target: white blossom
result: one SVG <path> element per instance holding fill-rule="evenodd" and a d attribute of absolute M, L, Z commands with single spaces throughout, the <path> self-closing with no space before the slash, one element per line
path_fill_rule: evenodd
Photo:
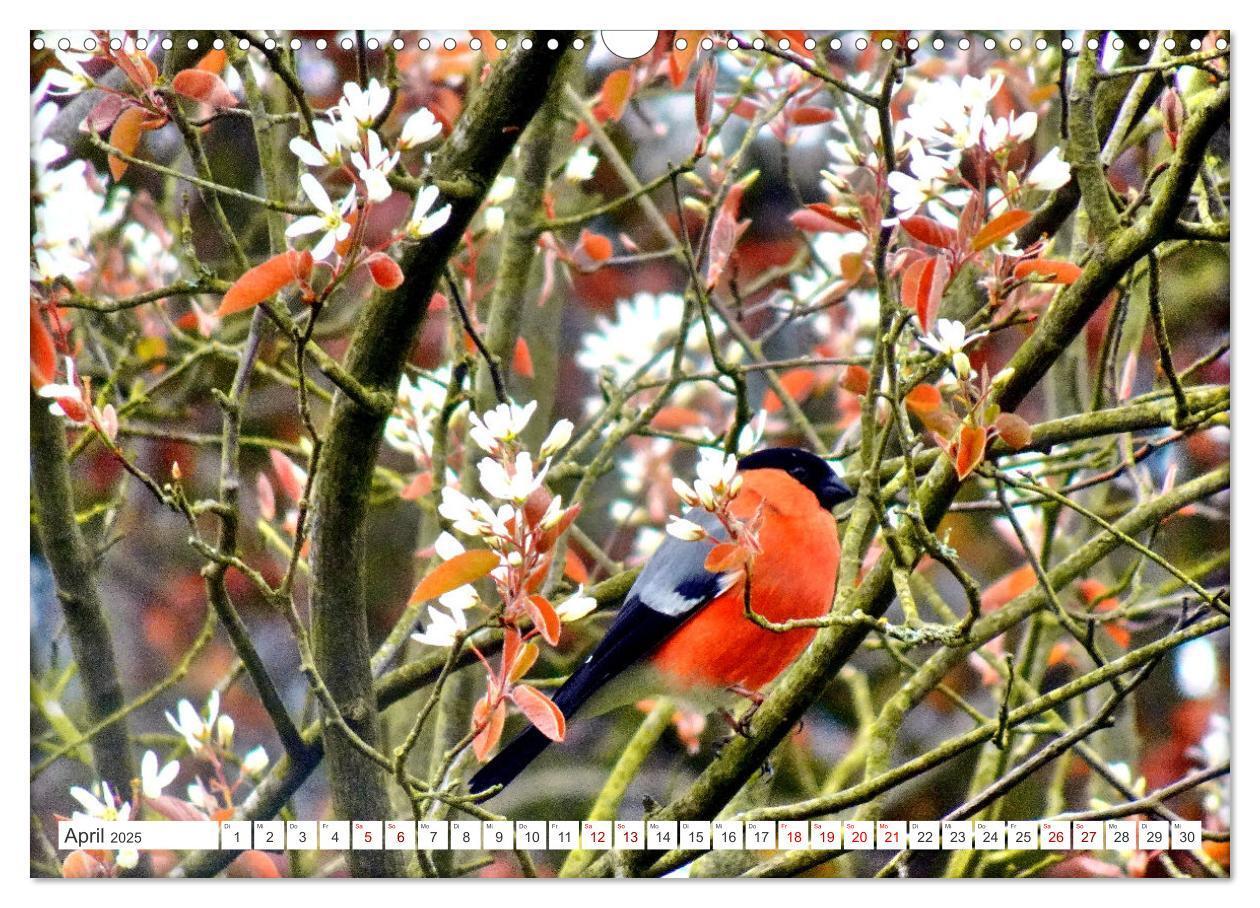
<path fill-rule="evenodd" d="M 1030 111 L 1017 115 L 1013 112 L 1003 117 L 994 118 L 986 114 L 982 129 L 982 142 L 985 148 L 991 152 L 995 152 L 1009 144 L 1015 144 L 1030 139 L 1036 132 L 1038 120 L 1036 113 Z"/>
<path fill-rule="evenodd" d="M 471 425 L 469 433 L 475 443 L 487 453 L 494 453 L 500 449 L 502 444 L 516 441 L 527 425 L 537 407 L 537 401 L 531 401 L 522 407 L 510 402 L 501 403 L 481 416 L 473 412 L 469 417 Z"/>
<path fill-rule="evenodd" d="M 269 763 L 269 757 L 264 747 L 259 745 L 249 751 L 242 760 L 242 769 L 247 775 L 255 777 L 259 775 L 265 770 Z"/>
<path fill-rule="evenodd" d="M 494 498 L 521 504 L 540 486 L 547 472 L 546 463 L 536 476 L 533 472 L 532 457 L 528 451 L 522 451 L 517 454 L 515 461 L 510 469 L 499 462 L 490 458 L 483 458 L 478 464 L 479 475 L 482 487 Z"/>
<path fill-rule="evenodd" d="M 455 641 L 456 636 L 468 628 L 462 611 L 446 612 L 433 607 L 428 607 L 429 620 L 423 632 L 418 632 L 411 635 L 414 641 L 437 647 L 450 647 Z"/>
<path fill-rule="evenodd" d="M 375 131 L 367 130 L 367 157 L 357 151 L 351 155 L 351 159 L 366 187 L 369 201 L 380 202 L 388 198 L 393 191 L 388 182 L 388 174 L 399 161 L 399 152 L 388 153 L 383 147 L 378 135 Z"/>
<path fill-rule="evenodd" d="M 147 798 L 157 798 L 161 796 L 165 787 L 171 784 L 179 773 L 180 763 L 176 760 L 172 760 L 160 768 L 157 754 L 151 750 L 147 750 L 141 760 L 141 779 L 143 795 Z"/>
<path fill-rule="evenodd" d="M 365 89 L 354 82 L 346 82 L 343 86 L 343 94 L 337 106 L 343 119 L 357 123 L 359 127 L 366 129 L 372 125 L 379 114 L 383 112 L 389 101 L 389 89 L 373 77 Z"/>
<path fill-rule="evenodd" d="M 736 442 L 737 453 L 741 455 L 751 453 L 760 442 L 763 437 L 769 413 L 764 409 L 759 409 L 757 413 L 741 430 Z"/>
<path fill-rule="evenodd" d="M 701 525 L 675 515 L 670 515 L 666 531 L 670 535 L 685 541 L 698 541 L 707 538 L 708 532 Z"/>
<path fill-rule="evenodd" d="M 128 802 L 123 802 L 120 806 L 108 783 L 103 780 L 100 784 L 100 797 L 93 792 L 78 786 L 71 787 L 68 792 L 83 808 L 83 812 L 76 811 L 73 816 L 76 821 L 87 818 L 109 822 L 117 821 L 124 822 L 130 818 L 131 807 Z"/>
<path fill-rule="evenodd" d="M 314 260 L 323 260 L 333 251 L 336 244 L 344 240 L 350 234 L 351 224 L 345 219 L 354 205 L 354 191 L 349 192 L 339 205 L 335 207 L 321 184 L 309 172 L 301 176 L 300 183 L 305 193 L 321 214 L 300 217 L 287 227 L 286 234 L 289 238 L 325 231 L 312 250 Z"/>
<path fill-rule="evenodd" d="M 599 162 L 598 156 L 592 154 L 587 146 L 579 146 L 566 163 L 564 178 L 571 183 L 579 183 L 591 179 Z"/>
<path fill-rule="evenodd" d="M 408 238 L 415 240 L 431 235 L 447 223 L 451 213 L 451 206 L 448 204 L 435 211 L 431 211 L 440 194 L 437 186 L 431 185 L 426 187 L 418 193 L 412 215 L 403 231 Z"/>
<path fill-rule="evenodd" d="M 1054 190 L 1066 184 L 1071 178 L 1071 166 L 1061 158 L 1061 149 L 1056 145 L 1037 163 L 1027 175 L 1025 179 L 1025 185 L 1043 190 Z"/>
<path fill-rule="evenodd" d="M 895 171 L 888 175 L 887 182 L 894 195 L 893 205 L 900 214 L 911 214 L 926 202 L 939 196 L 950 186 L 952 173 L 958 164 L 955 157 L 940 157 L 928 154 L 917 143 L 912 146 L 909 167 L 910 173 Z"/>
<path fill-rule="evenodd" d="M 561 418 L 552 428 L 540 447 L 539 456 L 545 459 L 550 457 L 565 447 L 571 439 L 574 426 L 570 420 Z"/>
<path fill-rule="evenodd" d="M 300 136 L 296 136 L 289 141 L 289 149 L 307 166 L 314 167 L 331 165 L 335 166 L 341 164 L 341 148 L 337 130 L 333 123 L 322 120 L 314 120 L 313 125 L 317 146 Z"/>
<path fill-rule="evenodd" d="M 579 620 L 587 615 L 597 607 L 598 603 L 595 598 L 586 594 L 584 586 L 579 586 L 575 592 L 555 607 L 556 614 L 562 622 L 569 623 Z"/>
<path fill-rule="evenodd" d="M 967 335 L 966 327 L 962 322 L 948 319 L 940 319 L 937 323 L 935 334 L 925 334 L 919 338 L 923 345 L 948 358 L 956 375 L 961 379 L 965 379 L 970 373 L 970 362 L 964 351 L 968 345 L 986 336 L 987 332 L 983 331 Z"/>
<path fill-rule="evenodd" d="M 403 125 L 397 145 L 398 149 L 407 150 L 427 144 L 442 133 L 442 127 L 428 108 L 423 107 L 410 115 Z"/>
<path fill-rule="evenodd" d="M 204 716 L 197 711 L 187 699 L 181 699 L 177 705 L 178 720 L 167 711 L 165 717 L 174 730 L 183 736 L 191 752 L 197 755 L 210 740 L 213 728 L 219 712 L 220 697 L 217 689 L 211 691 L 206 707 Z"/>

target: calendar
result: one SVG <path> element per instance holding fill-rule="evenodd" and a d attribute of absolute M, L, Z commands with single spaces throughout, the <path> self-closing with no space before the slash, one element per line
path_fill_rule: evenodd
<path fill-rule="evenodd" d="M 342 29 L 218 8 L 197 28 L 39 28 L 29 32 L 29 389 L 13 488 L 29 488 L 30 876 L 67 879 L 378 878 L 829 878 L 1161 878 L 1228 878 L 1232 872 L 1232 394 L 1248 377 L 1232 371 L 1233 234 L 1232 119 L 1232 34 L 1224 28 L 1178 28 L 1152 8 L 1125 30 L 1093 29 L 1098 9 L 1065 16 L 1076 28 L 934 29 L 931 9 L 892 17 L 902 26 L 768 29 L 740 25 L 845 25 L 845 15 L 806 6 L 790 12 L 595 10 L 640 28 L 519 27 L 538 11 L 465 9 L 377 15 L 347 11 Z"/>

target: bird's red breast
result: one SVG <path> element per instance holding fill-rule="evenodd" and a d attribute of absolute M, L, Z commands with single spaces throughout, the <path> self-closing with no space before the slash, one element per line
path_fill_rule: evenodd
<path fill-rule="evenodd" d="M 831 608 L 841 553 L 834 516 L 820 507 L 813 493 L 780 470 L 745 470 L 743 487 L 731 506 L 734 515 L 745 519 L 753 514 L 760 503 L 764 512 L 759 539 L 762 551 L 751 563 L 752 586 L 750 600 L 753 611 L 774 622 L 821 616 Z M 697 686 L 723 688 L 738 685 L 754 691 L 770 683 L 800 655 L 817 631 L 811 627 L 776 633 L 758 626 L 744 615 L 744 583 L 743 579 L 702 609 L 662 645 L 651 658 L 653 667 L 683 691 Z"/>

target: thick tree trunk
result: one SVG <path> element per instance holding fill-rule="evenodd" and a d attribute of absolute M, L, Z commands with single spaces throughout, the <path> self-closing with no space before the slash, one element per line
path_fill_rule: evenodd
<path fill-rule="evenodd" d="M 530 49 L 521 49 L 503 57 L 475 96 L 437 156 L 431 174 L 453 211 L 447 226 L 409 249 L 403 259 L 404 283 L 394 291 L 374 296 L 364 307 L 346 358 L 347 371 L 367 388 L 393 397 L 403 366 L 444 266 L 510 151 L 542 103 L 567 47 L 572 43 L 572 33 L 534 33 Z M 364 528 L 371 475 L 388 411 L 365 409 L 339 392 L 334 401 L 314 491 L 312 518 L 313 630 L 316 663 L 350 726 L 369 745 L 379 743 L 378 714 L 373 693 L 364 582 L 365 568 Z M 325 752 L 335 815 L 347 819 L 381 819 L 391 813 L 384 770 L 331 724 L 325 731 Z M 393 876 L 404 872 L 398 852 L 350 852 L 350 870 L 357 876 Z M 549 38 L 557 39 L 554 51 L 546 45 Z"/>

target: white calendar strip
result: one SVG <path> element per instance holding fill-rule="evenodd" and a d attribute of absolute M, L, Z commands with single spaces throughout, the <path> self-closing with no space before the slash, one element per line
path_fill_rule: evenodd
<path fill-rule="evenodd" d="M 61 820 L 58 827 L 59 849 L 134 850 L 415 850 L 495 851 L 516 849 L 568 851 L 578 847 L 588 850 L 870 850 L 1083 850 L 1125 852 L 1136 850 L 1194 850 L 1202 845 L 1201 821 L 1064 820 L 1028 821 L 895 821 L 745 821 L 733 820 L 699 821 L 624 820 L 606 821 L 418 821 L 411 820 L 299 821 L 156 821 L 106 822 L 87 820 Z"/>

